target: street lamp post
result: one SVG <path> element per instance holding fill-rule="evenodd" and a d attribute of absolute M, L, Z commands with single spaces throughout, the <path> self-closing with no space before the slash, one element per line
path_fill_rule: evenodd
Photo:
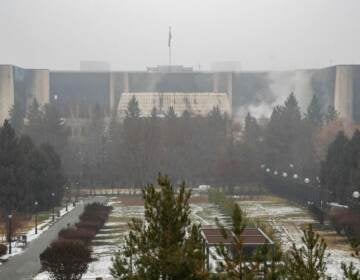
<path fill-rule="evenodd" d="M 66 197 L 67 195 L 66 205 L 66 212 L 68 212 L 68 203 L 69 197 L 68 193 L 69 187 L 67 186 L 65 187 L 66 191 Z"/>
<path fill-rule="evenodd" d="M 54 200 L 55 196 L 55 193 L 53 192 L 51 193 L 52 199 L 52 219 L 53 223 L 55 219 L 55 198 Z"/>
<path fill-rule="evenodd" d="M 35 234 L 39 233 L 38 232 L 37 223 L 38 223 L 37 219 L 38 221 L 38 217 L 37 214 L 38 216 L 37 210 L 38 202 L 36 201 L 34 202 L 35 210 Z"/>
<path fill-rule="evenodd" d="M 9 254 L 13 253 L 12 252 L 12 214 L 9 214 L 8 217 L 9 223 L 8 234 L 9 250 Z"/>
<path fill-rule="evenodd" d="M 351 203 L 354 209 L 354 210 L 359 211 L 360 211 L 360 192 L 358 191 L 354 191 L 351 196 L 352 196 L 352 203 Z"/>
<path fill-rule="evenodd" d="M 79 184 L 79 182 L 76 183 L 76 189 L 77 187 L 76 192 L 75 202 L 78 202 L 78 197 L 80 193 Z"/>

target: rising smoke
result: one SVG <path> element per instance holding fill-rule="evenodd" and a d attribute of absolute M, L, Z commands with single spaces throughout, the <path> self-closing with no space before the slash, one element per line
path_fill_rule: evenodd
<path fill-rule="evenodd" d="M 299 70 L 295 71 L 271 72 L 267 73 L 267 87 L 257 90 L 252 98 L 252 102 L 240 107 L 236 112 L 236 117 L 242 119 L 248 112 L 256 118 L 269 118 L 274 106 L 283 104 L 286 99 L 291 92 L 294 92 L 303 113 L 307 107 L 314 93 L 311 81 L 312 79 L 313 71 Z"/>

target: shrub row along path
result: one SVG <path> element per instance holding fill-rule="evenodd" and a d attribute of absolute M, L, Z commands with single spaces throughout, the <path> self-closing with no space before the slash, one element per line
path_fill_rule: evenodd
<path fill-rule="evenodd" d="M 103 203 L 107 199 L 104 197 L 96 197 L 84 200 L 84 203 L 79 203 L 73 210 L 66 214 L 36 239 L 29 243 L 27 247 L 22 254 L 16 255 L 10 258 L 8 262 L 0 265 L 0 279 L 23 280 L 30 280 L 38 273 L 41 267 L 39 256 L 53 240 L 55 240 L 58 236 L 59 231 L 64 228 L 69 224 L 73 224 L 77 222 L 84 209 L 84 204 L 95 202 Z"/>

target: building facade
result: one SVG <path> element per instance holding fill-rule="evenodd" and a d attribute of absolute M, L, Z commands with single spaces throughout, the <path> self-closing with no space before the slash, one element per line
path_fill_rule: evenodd
<path fill-rule="evenodd" d="M 212 106 L 217 106 L 234 119 L 241 115 L 238 113 L 258 106 L 259 108 L 265 104 L 272 106 L 277 101 L 278 91 L 283 89 L 287 95 L 294 89 L 297 98 L 301 99 L 305 96 L 317 95 L 324 109 L 329 105 L 334 106 L 342 118 L 360 123 L 360 65 L 342 65 L 319 69 L 301 70 L 301 76 L 298 71 L 268 72 L 217 72 L 195 71 L 190 67 L 174 66 L 169 68 L 165 66 L 149 67 L 147 71 L 52 71 L 40 69 L 25 69 L 10 65 L 0 65 L 0 122 L 9 117 L 9 112 L 16 102 L 25 113 L 34 98 L 42 105 L 50 102 L 55 104 L 63 117 L 69 124 L 76 123 L 82 124 L 92 116 L 96 105 L 107 118 L 116 109 L 123 115 L 125 105 L 130 97 L 135 95 L 139 99 L 144 116 L 148 115 L 154 105 L 161 112 L 165 112 L 171 105 L 179 115 L 184 109 L 192 110 L 194 114 L 206 114 Z M 306 87 L 300 87 L 304 83 Z"/>

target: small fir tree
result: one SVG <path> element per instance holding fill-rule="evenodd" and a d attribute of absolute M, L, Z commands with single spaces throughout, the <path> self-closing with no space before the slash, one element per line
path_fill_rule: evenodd
<path fill-rule="evenodd" d="M 125 113 L 126 114 L 126 118 L 139 118 L 141 113 L 139 106 L 139 105 L 138 101 L 135 96 L 133 96 L 130 100 L 127 106 L 127 109 Z"/>
<path fill-rule="evenodd" d="M 357 270 L 352 262 L 351 261 L 350 265 L 347 265 L 344 263 L 341 264 L 341 267 L 345 277 L 345 279 L 350 280 L 360 280 L 360 270 Z"/>
<path fill-rule="evenodd" d="M 205 257 L 198 226 L 194 225 L 191 226 L 189 201 L 190 197 L 190 191 L 187 191 L 184 183 L 180 185 L 178 191 L 173 187 L 168 177 L 159 175 L 157 185 L 149 184 L 143 191 L 145 214 L 144 221 L 137 219 L 133 219 L 129 224 L 130 231 L 128 235 L 125 239 L 125 244 L 122 250 L 115 256 L 111 270 L 113 277 L 117 279 L 147 279 L 151 280 L 166 279 L 205 279 L 206 274 L 203 270 Z"/>
<path fill-rule="evenodd" d="M 248 280 L 255 279 L 256 275 L 259 271 L 259 263 L 253 262 L 249 262 L 251 256 L 245 256 L 244 251 L 243 242 L 241 234 L 242 234 L 246 226 L 246 219 L 244 213 L 237 203 L 233 204 L 232 217 L 232 224 L 230 229 L 226 229 L 217 219 L 216 222 L 222 233 L 224 240 L 231 240 L 234 244 L 230 247 L 226 246 L 222 244 L 216 248 L 217 256 L 213 256 L 217 259 L 219 256 L 220 260 L 218 270 L 220 274 L 226 278 L 223 279 L 233 279 Z M 249 265 L 244 265 L 247 263 Z"/>
<path fill-rule="evenodd" d="M 327 255 L 325 255 L 327 246 L 324 240 L 318 234 L 313 231 L 312 225 L 308 225 L 307 229 L 303 230 L 303 236 L 302 238 L 303 246 L 297 247 L 295 243 L 292 244 L 292 247 L 288 255 L 285 259 L 285 264 L 286 274 L 288 279 L 297 280 L 316 280 L 325 279 L 326 264 L 325 260 Z"/>

